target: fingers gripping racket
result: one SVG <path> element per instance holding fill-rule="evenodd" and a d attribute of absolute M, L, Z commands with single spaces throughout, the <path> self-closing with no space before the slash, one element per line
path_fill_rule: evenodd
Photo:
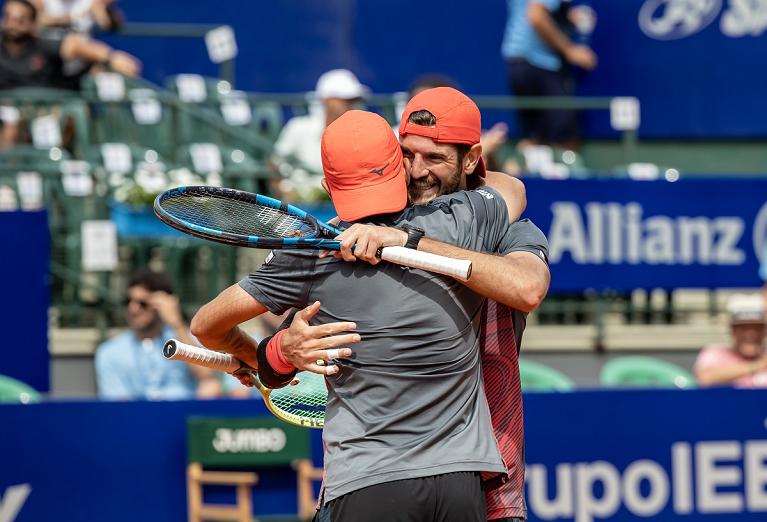
<path fill-rule="evenodd" d="M 172 189 L 161 194 L 155 199 L 154 210 L 158 218 L 170 226 L 190 235 L 222 243 L 255 248 L 340 250 L 340 241 L 332 239 L 343 231 L 335 227 L 320 221 L 299 208 L 262 195 L 224 188 L 204 186 L 191 186 Z M 382 248 L 380 255 L 383 260 L 454 277 L 466 281 L 471 273 L 471 261 L 459 260 L 402 247 L 392 246 Z"/>
<path fill-rule="evenodd" d="M 166 359 L 182 361 L 237 375 L 248 374 L 263 397 L 267 407 L 275 416 L 288 423 L 302 427 L 323 429 L 325 416 L 325 408 L 327 401 L 327 388 L 323 376 L 309 372 L 299 372 L 296 377 L 298 384 L 290 384 L 282 388 L 276 389 L 267 388 L 259 381 L 255 369 L 229 354 L 186 344 L 172 338 L 164 344 L 163 353 Z"/>

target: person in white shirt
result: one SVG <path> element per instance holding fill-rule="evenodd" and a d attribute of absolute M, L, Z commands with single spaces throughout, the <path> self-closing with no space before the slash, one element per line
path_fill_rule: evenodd
<path fill-rule="evenodd" d="M 355 108 L 365 96 L 369 95 L 369 89 L 360 82 L 354 73 L 345 69 L 333 69 L 322 74 L 318 80 L 314 94 L 315 102 L 311 104 L 307 115 L 294 117 L 285 124 L 275 144 L 273 160 L 280 172 L 285 178 L 279 188 L 281 193 L 296 196 L 292 199 L 313 199 L 313 192 L 324 194 L 319 181 L 322 177 L 322 169 L 320 143 L 322 134 L 327 126 L 347 111 Z"/>

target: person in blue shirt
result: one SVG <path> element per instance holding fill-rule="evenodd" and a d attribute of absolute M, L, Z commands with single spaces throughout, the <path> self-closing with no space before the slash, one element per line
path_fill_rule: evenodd
<path fill-rule="evenodd" d="M 96 351 L 95 366 L 99 397 L 108 400 L 130 400 L 134 399 L 165 400 L 217 397 L 222 393 L 221 384 L 208 369 L 176 361 L 167 361 L 162 354 L 163 343 L 170 338 L 176 338 L 187 343 L 196 344 L 180 309 L 178 297 L 174 295 L 171 281 L 167 274 L 140 268 L 130 279 L 126 299 L 126 317 L 129 329 L 101 344 Z"/>
<path fill-rule="evenodd" d="M 569 0 L 507 0 L 509 12 L 502 45 L 502 54 L 507 63 L 510 89 L 515 96 L 574 96 L 574 82 L 569 66 L 574 66 L 589 71 L 597 66 L 597 56 L 589 46 L 572 40 L 557 19 L 562 9 L 569 8 L 568 14 L 573 16 L 585 14 L 569 6 Z M 518 111 L 522 139 L 529 143 L 553 145 L 575 150 L 579 137 L 576 112 L 568 110 L 534 110 L 527 109 Z"/>

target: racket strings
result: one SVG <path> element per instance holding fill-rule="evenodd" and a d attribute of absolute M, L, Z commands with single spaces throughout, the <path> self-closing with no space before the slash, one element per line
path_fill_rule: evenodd
<path fill-rule="evenodd" d="M 238 235 L 279 238 L 299 238 L 316 236 L 317 230 L 312 224 L 294 215 L 280 209 L 245 201 L 196 195 L 181 195 L 161 201 L 162 208 L 175 218 L 200 227 Z"/>
<path fill-rule="evenodd" d="M 300 381 L 298 385 L 289 385 L 282 388 L 273 390 L 269 397 L 272 404 L 280 410 L 309 419 L 324 419 L 327 400 L 327 389 L 323 376 L 306 372 L 302 372 L 298 377 Z"/>

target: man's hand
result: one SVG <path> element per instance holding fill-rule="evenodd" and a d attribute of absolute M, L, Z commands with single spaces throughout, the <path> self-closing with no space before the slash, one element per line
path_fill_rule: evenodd
<path fill-rule="evenodd" d="M 286 360 L 300 370 L 305 370 L 324 375 L 330 375 L 338 372 L 338 366 L 326 364 L 334 359 L 352 356 L 352 350 L 343 346 L 361 341 L 360 335 L 355 333 L 343 333 L 356 330 L 356 324 L 352 322 L 337 322 L 316 326 L 309 325 L 309 321 L 316 315 L 320 308 L 320 301 L 316 302 L 296 313 L 290 326 L 281 337 L 281 349 Z M 317 363 L 322 360 L 322 364 Z"/>
<path fill-rule="evenodd" d="M 174 329 L 186 328 L 182 315 L 179 303 L 179 298 L 175 295 L 169 294 L 162 291 L 153 292 L 149 300 L 152 307 L 156 310 L 162 322 Z"/>
<path fill-rule="evenodd" d="M 114 51 L 110 54 L 109 61 L 109 65 L 112 70 L 125 76 L 132 77 L 137 77 L 141 71 L 141 63 L 138 59 L 127 53 L 120 51 Z"/>
<path fill-rule="evenodd" d="M 372 225 L 354 224 L 335 238 L 341 241 L 341 250 L 333 255 L 348 261 L 364 260 L 375 266 L 381 261 L 377 254 L 379 249 L 386 246 L 404 246 L 408 236 L 406 232 L 397 228 Z"/>
<path fill-rule="evenodd" d="M 597 57 L 591 48 L 585 45 L 576 44 L 568 47 L 564 55 L 566 60 L 571 64 L 582 68 L 589 71 L 594 69 L 597 65 Z"/>

